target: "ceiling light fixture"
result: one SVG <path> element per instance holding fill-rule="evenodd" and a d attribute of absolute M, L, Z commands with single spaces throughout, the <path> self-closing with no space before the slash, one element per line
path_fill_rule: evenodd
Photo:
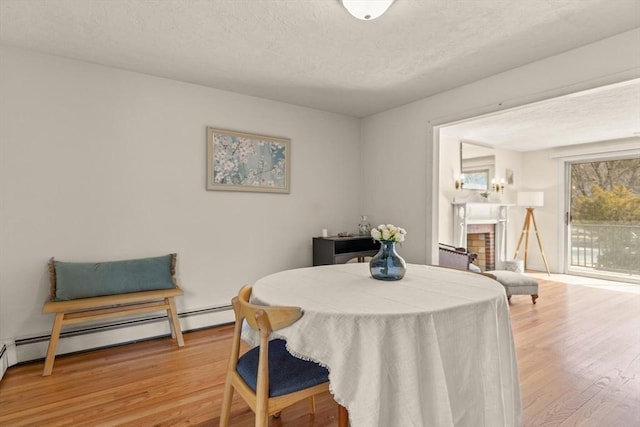
<path fill-rule="evenodd" d="M 373 20 L 383 15 L 393 2 L 395 0 L 342 0 L 343 5 L 351 15 L 360 20 Z"/>

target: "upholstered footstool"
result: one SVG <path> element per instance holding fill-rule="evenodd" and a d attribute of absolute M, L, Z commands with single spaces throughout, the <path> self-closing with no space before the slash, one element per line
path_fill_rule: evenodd
<path fill-rule="evenodd" d="M 510 301 L 512 295 L 531 295 L 532 303 L 535 304 L 538 297 L 538 284 L 537 280 L 523 274 L 511 271 L 499 270 L 486 272 L 496 277 L 497 281 L 503 285 L 506 291 L 507 296 Z"/>
<path fill-rule="evenodd" d="M 524 273 L 524 264 L 523 260 L 519 260 L 516 259 L 512 260 L 508 260 L 504 261 L 504 270 L 511 271 L 519 273 Z"/>

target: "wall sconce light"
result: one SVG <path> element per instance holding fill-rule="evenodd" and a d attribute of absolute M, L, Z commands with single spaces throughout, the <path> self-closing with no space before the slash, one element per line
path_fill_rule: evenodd
<path fill-rule="evenodd" d="M 502 194 L 504 190 L 504 186 L 505 182 L 504 178 L 501 179 L 499 184 L 497 183 L 495 178 L 493 178 L 492 181 L 492 190 L 496 192 L 501 192 Z"/>
<path fill-rule="evenodd" d="M 455 181 L 455 189 L 458 189 L 463 190 L 464 184 L 464 174 L 459 175 L 459 179 Z"/>
<path fill-rule="evenodd" d="M 377 18 L 384 14 L 389 7 L 390 7 L 394 0 L 342 0 L 342 4 L 349 13 L 356 18 L 362 20 L 372 20 Z"/>

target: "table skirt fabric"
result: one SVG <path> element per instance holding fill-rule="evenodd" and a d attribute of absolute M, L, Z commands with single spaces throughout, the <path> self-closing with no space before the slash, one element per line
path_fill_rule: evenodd
<path fill-rule="evenodd" d="M 498 282 L 477 274 L 421 265 L 409 265 L 404 279 L 397 282 L 382 282 L 369 278 L 367 264 L 348 264 L 286 271 L 265 277 L 255 284 L 252 298 L 261 304 L 302 306 L 304 314 L 298 322 L 278 332 L 278 336 L 286 339 L 289 351 L 300 357 L 318 362 L 329 369 L 330 387 L 335 399 L 348 409 L 351 427 L 426 426 L 517 426 L 521 424 L 521 406 L 518 373 L 507 301 L 504 289 Z"/>

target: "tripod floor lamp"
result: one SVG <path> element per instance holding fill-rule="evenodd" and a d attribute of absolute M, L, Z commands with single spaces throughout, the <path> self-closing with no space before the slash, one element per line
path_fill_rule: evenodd
<path fill-rule="evenodd" d="M 527 265 L 530 225 L 532 221 L 542 257 L 547 273 L 550 274 L 550 272 L 535 219 L 534 212 L 534 208 L 544 206 L 544 192 L 540 191 L 533 192 L 517 192 L 517 206 L 526 206 L 526 215 L 520 237 L 518 241 L 514 257 L 514 259 L 517 259 L 519 254 L 521 244 L 524 238 L 524 268 L 526 271 Z"/>

